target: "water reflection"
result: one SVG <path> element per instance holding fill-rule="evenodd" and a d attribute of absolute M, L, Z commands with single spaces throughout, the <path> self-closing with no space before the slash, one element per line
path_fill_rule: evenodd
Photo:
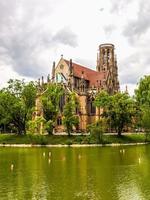
<path fill-rule="evenodd" d="M 19 200 L 28 199 L 35 200 L 39 199 L 66 200 L 70 200 L 74 199 L 79 200 L 108 200 L 145 200 L 150 199 L 150 193 L 149 189 L 150 181 L 150 146 L 142 146 L 136 147 L 125 147 L 123 154 L 121 147 L 89 148 L 53 148 L 49 149 L 43 148 L 0 148 L 0 199 Z M 12 162 L 14 165 L 13 170 L 9 170 Z"/>

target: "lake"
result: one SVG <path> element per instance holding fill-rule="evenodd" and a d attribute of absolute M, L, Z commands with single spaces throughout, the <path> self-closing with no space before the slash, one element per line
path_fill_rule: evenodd
<path fill-rule="evenodd" d="M 0 200 L 44 200 L 48 199 L 53 200 L 126 200 L 146 200 L 150 199 L 150 145 L 141 146 L 105 147 L 80 147 L 46 148 L 5 148 L 7 147 L 0 148 Z"/>

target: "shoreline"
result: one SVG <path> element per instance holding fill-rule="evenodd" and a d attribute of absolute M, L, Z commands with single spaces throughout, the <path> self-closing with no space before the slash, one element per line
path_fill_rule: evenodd
<path fill-rule="evenodd" d="M 41 147 L 39 148 L 44 147 L 48 148 L 55 147 L 70 147 L 74 148 L 75 146 L 75 148 L 82 147 L 111 147 L 126 146 L 133 146 L 146 145 L 150 144 L 150 142 L 143 142 L 139 143 L 120 143 L 104 144 L 69 144 L 71 145 L 63 144 L 49 144 L 45 145 L 35 144 L 0 144 L 0 147 L 15 147 L 24 148 L 22 147 L 26 148 L 29 147 L 27 148 L 36 147 Z"/>

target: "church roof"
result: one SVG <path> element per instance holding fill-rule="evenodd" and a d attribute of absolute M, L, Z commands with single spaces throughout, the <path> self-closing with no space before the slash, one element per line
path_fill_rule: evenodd
<path fill-rule="evenodd" d="M 97 86 L 97 80 L 98 82 L 106 80 L 108 73 L 108 71 L 104 72 L 98 72 L 89 68 L 76 63 L 72 62 L 73 72 L 74 76 L 79 77 L 77 78 L 81 78 L 83 77 L 84 79 L 89 81 L 91 87 L 92 85 Z M 69 67 L 69 61 L 64 59 L 64 60 L 67 64 Z"/>

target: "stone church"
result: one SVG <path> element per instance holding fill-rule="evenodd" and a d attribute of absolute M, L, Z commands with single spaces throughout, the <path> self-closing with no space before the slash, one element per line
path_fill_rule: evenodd
<path fill-rule="evenodd" d="M 115 48 L 113 44 L 100 44 L 97 55 L 97 65 L 95 70 L 74 62 L 71 60 L 73 59 L 67 60 L 61 56 L 61 58 L 57 65 L 55 65 L 55 61 L 53 64 L 51 81 L 64 84 L 68 90 L 73 91 L 77 94 L 79 100 L 80 106 L 80 111 L 76 114 L 78 114 L 80 123 L 79 124 L 78 131 L 85 132 L 88 124 L 95 122 L 96 120 L 100 118 L 101 110 L 93 105 L 94 98 L 97 92 L 101 90 L 105 90 L 111 95 L 119 91 L 118 70 L 116 57 L 115 52 Z M 62 116 L 61 111 L 56 123 L 55 132 L 61 132 L 65 131 L 62 122 Z"/>

